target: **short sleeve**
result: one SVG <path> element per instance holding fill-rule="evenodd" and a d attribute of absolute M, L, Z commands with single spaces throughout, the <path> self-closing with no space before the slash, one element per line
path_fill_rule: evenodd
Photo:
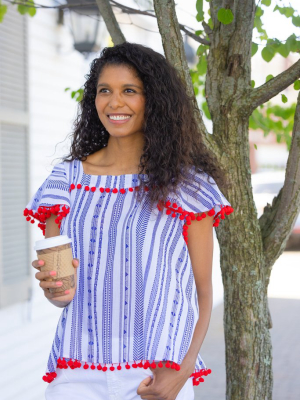
<path fill-rule="evenodd" d="M 62 219 L 70 212 L 70 187 L 65 167 L 64 166 L 64 162 L 63 162 L 56 165 L 50 174 L 32 197 L 31 199 L 24 209 L 24 215 L 27 221 L 33 223 L 38 220 L 38 226 L 42 231 L 45 236 L 46 220 L 53 214 L 57 216 L 55 221 L 60 229 Z"/>
<path fill-rule="evenodd" d="M 199 221 L 207 217 L 213 217 L 213 226 L 216 227 L 219 225 L 221 219 L 225 219 L 225 216 L 231 214 L 234 210 L 229 202 L 225 197 L 218 187 L 215 181 L 211 176 L 204 172 L 196 172 L 193 167 L 185 177 L 178 187 L 175 193 L 170 194 L 167 201 L 164 204 L 160 202 L 157 207 L 161 212 L 165 207 L 166 213 L 174 217 L 179 217 L 179 219 L 184 221 L 183 234 L 186 242 L 187 242 L 188 230 L 188 225 L 190 225 L 192 220 L 197 220 Z"/>

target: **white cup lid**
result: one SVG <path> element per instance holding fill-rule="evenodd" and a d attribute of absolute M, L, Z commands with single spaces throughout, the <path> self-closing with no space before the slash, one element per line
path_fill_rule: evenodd
<path fill-rule="evenodd" d="M 57 236 L 36 241 L 35 243 L 34 250 L 36 251 L 45 249 L 70 243 L 72 243 L 72 239 L 71 239 L 66 235 L 61 235 Z"/>

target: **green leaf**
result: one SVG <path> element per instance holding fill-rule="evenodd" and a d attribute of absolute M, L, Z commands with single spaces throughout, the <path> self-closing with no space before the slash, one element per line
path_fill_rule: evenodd
<path fill-rule="evenodd" d="M 68 87 L 63 90 L 66 92 L 70 90 L 70 87 Z"/>
<path fill-rule="evenodd" d="M 269 46 L 267 46 L 263 48 L 261 53 L 262 57 L 266 62 L 270 62 L 274 56 L 275 55 L 275 51 L 273 47 Z"/>
<path fill-rule="evenodd" d="M 6 14 L 7 10 L 7 6 L 5 5 L 0 4 L 0 23 L 2 22 L 5 14 Z"/>
<path fill-rule="evenodd" d="M 298 80 L 294 82 L 294 89 L 296 90 L 300 90 L 300 80 Z"/>
<path fill-rule="evenodd" d="M 254 88 L 255 86 L 255 81 L 253 80 L 251 80 L 251 87 Z"/>
<path fill-rule="evenodd" d="M 229 24 L 233 21 L 234 17 L 232 11 L 229 9 L 220 8 L 217 14 L 217 19 L 222 23 L 225 25 Z"/>
<path fill-rule="evenodd" d="M 254 56 L 258 50 L 258 45 L 256 43 L 252 42 L 251 51 L 251 56 Z"/>
<path fill-rule="evenodd" d="M 268 7 L 271 5 L 271 0 L 262 0 L 261 4 L 262 3 L 264 5 Z"/>
<path fill-rule="evenodd" d="M 36 13 L 36 9 L 35 7 L 28 7 L 28 13 L 32 18 Z M 30 3 L 34 6 L 34 1 L 30 0 L 32 1 L 28 1 L 28 3 Z"/>
<path fill-rule="evenodd" d="M 287 103 L 288 99 L 287 98 L 284 94 L 281 94 L 281 99 L 283 103 Z"/>
<path fill-rule="evenodd" d="M 294 13 L 295 10 L 291 7 L 281 7 L 277 5 L 276 5 L 273 11 L 275 12 L 277 10 L 283 15 L 287 17 L 288 18 L 292 17 Z"/>
<path fill-rule="evenodd" d="M 195 30 L 195 34 L 198 36 L 200 36 L 203 32 L 203 30 L 197 30 L 196 32 Z"/>
<path fill-rule="evenodd" d="M 257 151 L 257 146 L 258 145 L 254 144 L 254 147 Z"/>
<path fill-rule="evenodd" d="M 260 17 L 264 14 L 264 10 L 260 7 L 258 6 L 256 9 L 255 16 Z"/>
<path fill-rule="evenodd" d="M 285 58 L 288 57 L 289 53 L 290 53 L 290 49 L 289 42 L 286 41 L 286 43 L 282 43 L 277 49 L 277 51 L 281 56 Z"/>
<path fill-rule="evenodd" d="M 18 5 L 17 8 L 18 12 L 22 15 L 26 15 L 25 14 L 27 11 L 27 7 L 23 5 Z"/>
<path fill-rule="evenodd" d="M 293 16 L 292 18 L 292 22 L 294 26 L 299 27 L 300 27 L 300 16 Z"/>
<path fill-rule="evenodd" d="M 197 64 L 197 69 L 198 73 L 200 76 L 205 74 L 207 70 L 207 62 L 206 57 L 202 55 L 202 56 L 199 57 L 199 62 Z"/>
<path fill-rule="evenodd" d="M 266 78 L 266 82 L 267 82 L 275 77 L 271 74 L 269 74 Z"/>
<path fill-rule="evenodd" d="M 204 19 L 203 4 L 203 0 L 197 0 L 196 2 L 197 16 L 197 21 L 199 22 L 203 20 Z"/>
<path fill-rule="evenodd" d="M 76 94 L 76 91 L 72 91 L 71 93 L 71 97 L 74 98 Z"/>
<path fill-rule="evenodd" d="M 207 119 L 211 120 L 211 116 L 208 108 L 207 102 L 206 101 L 202 103 L 202 109 Z"/>

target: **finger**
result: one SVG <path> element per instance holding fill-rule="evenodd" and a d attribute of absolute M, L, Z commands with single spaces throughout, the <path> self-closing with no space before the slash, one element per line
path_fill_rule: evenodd
<path fill-rule="evenodd" d="M 52 300 L 60 301 L 65 302 L 70 302 L 73 298 L 73 294 L 68 291 L 55 293 L 51 293 L 47 290 L 44 290 L 44 294 L 47 299 Z M 64 294 L 67 292 L 69 292 L 68 294 Z"/>
<path fill-rule="evenodd" d="M 32 262 L 32 266 L 35 268 L 40 270 L 40 267 L 44 265 L 44 261 L 42 260 L 35 260 Z"/>
<path fill-rule="evenodd" d="M 152 378 L 153 377 L 149 376 L 143 380 L 139 385 L 137 390 L 137 394 L 140 395 L 144 395 L 151 394 L 151 392 L 149 392 L 149 386 L 151 386 L 152 382 Z"/>
<path fill-rule="evenodd" d="M 51 281 L 41 280 L 39 284 L 40 287 L 44 289 L 55 288 L 61 288 L 63 286 L 63 282 L 58 280 L 59 281 Z"/>
<path fill-rule="evenodd" d="M 79 260 L 76 258 L 72 260 L 73 265 L 76 269 L 79 265 Z"/>
<path fill-rule="evenodd" d="M 57 274 L 57 272 L 55 271 L 45 271 L 43 272 L 38 272 L 35 274 L 35 278 L 38 280 L 43 280 L 49 278 L 47 279 L 51 278 L 55 278 Z"/>

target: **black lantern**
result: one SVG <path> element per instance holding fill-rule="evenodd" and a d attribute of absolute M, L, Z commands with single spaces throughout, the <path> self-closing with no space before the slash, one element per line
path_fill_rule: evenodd
<path fill-rule="evenodd" d="M 91 3 L 91 0 L 67 0 L 67 4 L 70 5 L 70 15 L 72 28 L 72 32 L 74 40 L 74 48 L 81 53 L 89 53 L 99 51 L 100 47 L 98 42 L 97 44 L 99 26 L 100 24 L 99 20 L 100 14 L 97 5 L 84 5 L 84 3 Z"/>

